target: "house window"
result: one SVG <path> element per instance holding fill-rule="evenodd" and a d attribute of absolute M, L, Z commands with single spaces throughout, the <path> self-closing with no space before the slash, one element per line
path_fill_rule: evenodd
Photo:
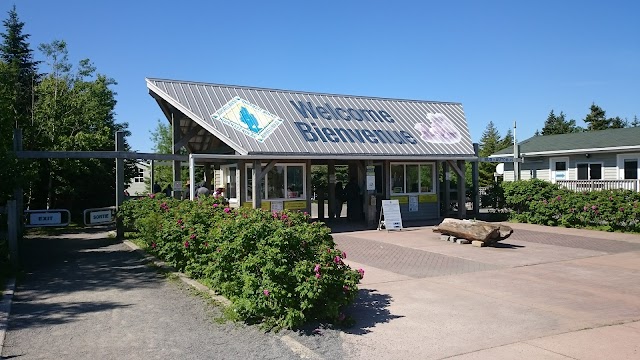
<path fill-rule="evenodd" d="M 602 164 L 592 163 L 584 163 L 580 164 L 577 164 L 577 180 L 597 180 L 602 179 Z"/>
<path fill-rule="evenodd" d="M 638 162 L 637 158 L 636 160 L 625 159 L 624 162 L 624 179 L 638 179 Z"/>
<path fill-rule="evenodd" d="M 262 194 L 262 199 L 305 199 L 305 170 L 304 165 L 298 164 L 280 164 L 272 168 L 261 181 L 260 190 Z M 247 186 L 246 193 L 247 201 L 251 201 L 253 195 L 252 191 L 253 171 L 252 165 L 247 164 L 247 177 L 246 182 Z"/>
<path fill-rule="evenodd" d="M 418 193 L 434 193 L 434 164 L 430 163 L 426 164 L 402 164 L 392 163 L 390 171 L 391 179 L 391 194 Z"/>
<path fill-rule="evenodd" d="M 567 169 L 567 163 L 564 161 L 557 161 L 559 162 L 555 162 L 555 171 L 566 171 Z"/>
<path fill-rule="evenodd" d="M 137 183 L 143 183 L 144 181 L 144 169 L 140 168 L 138 168 L 137 167 L 136 172 L 134 179 L 134 182 Z"/>
<path fill-rule="evenodd" d="M 225 189 L 226 187 L 226 196 L 231 199 L 232 198 L 236 198 L 236 194 L 237 189 L 236 184 L 237 168 L 234 166 L 230 167 L 229 167 L 227 171 L 226 184 Z"/>

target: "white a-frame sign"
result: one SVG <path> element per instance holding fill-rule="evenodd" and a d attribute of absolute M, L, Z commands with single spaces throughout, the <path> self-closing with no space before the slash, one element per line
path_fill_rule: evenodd
<path fill-rule="evenodd" d="M 403 227 L 402 222 L 401 214 L 398 200 L 382 200 L 382 208 L 380 213 L 380 217 L 379 221 L 378 230 L 381 230 L 383 226 L 387 231 L 392 230 L 402 230 Z"/>

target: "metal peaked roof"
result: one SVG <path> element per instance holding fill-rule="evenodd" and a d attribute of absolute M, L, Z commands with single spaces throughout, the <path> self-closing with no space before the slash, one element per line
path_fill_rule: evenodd
<path fill-rule="evenodd" d="M 171 105 L 241 155 L 265 155 L 278 156 L 311 155 L 321 157 L 370 156 L 396 158 L 426 158 L 431 157 L 435 159 L 474 158 L 474 152 L 461 103 L 406 100 L 303 92 L 147 78 L 146 82 L 151 94 Z"/>
<path fill-rule="evenodd" d="M 616 150 L 617 148 L 632 147 L 636 147 L 640 148 L 640 127 L 613 129 L 575 133 L 540 136 L 534 136 L 519 143 L 520 147 L 520 153 L 525 154 L 564 152 L 578 151 L 587 149 L 591 151 L 599 149 L 605 150 Z M 494 155 L 513 154 L 513 147 L 509 147 L 498 152 Z"/>

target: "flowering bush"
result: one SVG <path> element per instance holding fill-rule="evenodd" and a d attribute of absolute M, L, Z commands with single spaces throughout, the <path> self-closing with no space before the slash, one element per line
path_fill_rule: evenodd
<path fill-rule="evenodd" d="M 365 270 L 354 271 L 342 261 L 347 255 L 337 249 L 328 228 L 321 223 L 309 223 L 307 214 L 286 211 L 274 213 L 246 208 L 230 208 L 213 196 L 196 201 L 180 201 L 163 198 L 149 198 L 125 203 L 120 214 L 139 231 L 141 237 L 149 246 L 150 251 L 179 270 L 206 283 L 230 300 L 232 313 L 242 320 L 249 322 L 261 322 L 270 327 L 297 327 L 310 320 L 344 321 L 343 308 L 354 301 L 357 294 L 357 286 Z"/>
<path fill-rule="evenodd" d="M 510 217 L 517 221 L 554 226 L 577 227 L 591 227 L 609 231 L 640 232 L 640 193 L 626 190 L 610 190 L 586 192 L 574 192 L 541 180 L 528 180 L 507 183 L 503 183 L 506 206 L 512 210 Z"/>

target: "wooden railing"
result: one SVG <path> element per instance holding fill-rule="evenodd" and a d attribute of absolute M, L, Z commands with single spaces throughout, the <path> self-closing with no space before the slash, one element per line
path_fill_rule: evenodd
<path fill-rule="evenodd" d="M 631 190 L 636 192 L 640 191 L 640 180 L 557 180 L 556 183 L 561 186 L 577 192 L 584 191 L 614 190 L 619 189 Z"/>

